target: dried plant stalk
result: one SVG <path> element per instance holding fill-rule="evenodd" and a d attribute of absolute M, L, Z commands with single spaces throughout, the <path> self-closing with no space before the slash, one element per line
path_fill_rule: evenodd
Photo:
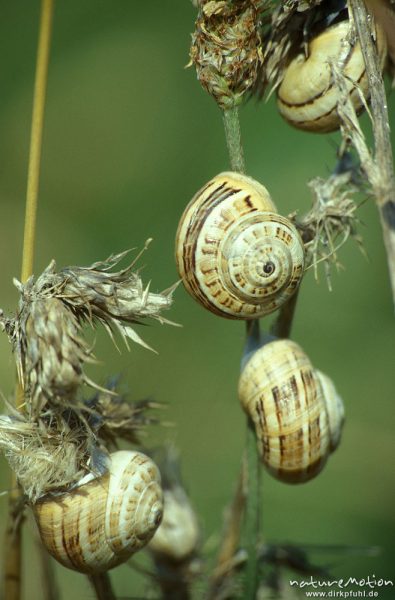
<path fill-rule="evenodd" d="M 344 121 L 344 133 L 349 135 L 360 156 L 361 162 L 369 180 L 379 211 L 388 263 L 393 300 L 395 307 L 395 179 L 385 90 L 376 50 L 372 38 L 370 28 L 370 21 L 363 0 L 348 0 L 349 5 L 363 53 L 369 84 L 374 141 L 374 161 L 370 156 L 357 128 L 351 127 L 346 115 Z M 393 15 L 390 43 L 393 44 L 393 35 L 395 35 L 395 17 Z"/>

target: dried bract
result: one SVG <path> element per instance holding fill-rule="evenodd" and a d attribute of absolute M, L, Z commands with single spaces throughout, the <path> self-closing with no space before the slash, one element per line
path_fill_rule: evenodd
<path fill-rule="evenodd" d="M 215 1 L 205 1 L 199 2 L 199 10 L 192 41 L 190 54 L 191 62 L 195 65 L 198 79 L 203 87 L 216 101 L 221 108 L 226 109 L 239 105 L 242 101 L 246 92 L 254 86 L 261 60 L 261 49 L 260 22 L 265 3 L 260 0 L 240 0 L 235 2 Z"/>
<path fill-rule="evenodd" d="M 139 323 L 141 319 L 152 318 L 162 323 L 172 323 L 160 314 L 171 306 L 174 286 L 158 294 L 149 292 L 149 284 L 144 288 L 139 274 L 133 270 L 136 260 L 123 270 L 116 272 L 109 271 L 114 267 L 128 254 L 128 250 L 116 255 L 110 256 L 107 260 L 95 263 L 89 267 L 68 267 L 59 272 L 57 276 L 57 286 L 61 292 L 60 297 L 75 313 L 80 321 L 87 321 L 92 322 L 95 318 L 104 325 L 109 332 L 113 326 L 120 331 L 125 340 L 128 338 L 136 342 L 146 345 L 128 323 Z"/>

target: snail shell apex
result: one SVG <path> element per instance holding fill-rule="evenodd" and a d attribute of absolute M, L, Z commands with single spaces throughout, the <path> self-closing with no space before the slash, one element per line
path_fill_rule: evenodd
<path fill-rule="evenodd" d="M 302 349 L 292 340 L 276 340 L 263 346 L 252 355 L 242 372 L 239 382 L 239 396 L 242 406 L 254 423 L 256 431 L 261 460 L 274 477 L 288 483 L 298 483 L 306 481 L 317 475 L 324 465 L 329 455 L 339 442 L 344 413 L 341 401 L 337 394 L 333 397 L 334 386 L 326 376 L 324 389 L 319 375 Z M 332 417 L 328 416 L 328 404 Z"/>
<path fill-rule="evenodd" d="M 58 496 L 45 496 L 32 507 L 42 540 L 50 554 L 66 567 L 85 573 L 98 573 L 109 569 L 125 561 L 135 552 L 145 546 L 154 534 L 161 521 L 163 512 L 163 498 L 160 482 L 159 470 L 150 458 L 139 452 L 119 451 L 110 456 L 109 472 L 98 478 L 86 477 L 81 480 L 80 485 L 69 492 Z"/>
<path fill-rule="evenodd" d="M 179 224 L 176 237 L 176 260 L 179 273 L 186 289 L 201 305 L 217 315 L 232 319 L 253 319 L 273 312 L 295 292 L 303 275 L 304 263 L 304 246 L 296 229 L 288 219 L 277 214 L 275 206 L 266 188 L 251 178 L 238 173 L 224 172 L 215 177 L 199 190 L 184 211 Z"/>
<path fill-rule="evenodd" d="M 339 128 L 340 120 L 337 112 L 338 90 L 333 80 L 330 62 L 335 61 L 346 77 L 348 90 L 356 111 L 360 112 L 365 108 L 360 96 L 361 91 L 367 100 L 369 96 L 368 80 L 361 48 L 358 41 L 352 46 L 347 39 L 350 29 L 350 24 L 347 19 L 328 28 L 311 40 L 309 46 L 307 59 L 304 52 L 299 53 L 290 63 L 285 71 L 284 77 L 277 93 L 277 102 L 280 113 L 291 125 L 304 130 L 323 133 L 333 131 Z M 381 64 L 383 68 L 386 54 L 386 42 L 382 28 L 376 25 L 377 46 Z"/>

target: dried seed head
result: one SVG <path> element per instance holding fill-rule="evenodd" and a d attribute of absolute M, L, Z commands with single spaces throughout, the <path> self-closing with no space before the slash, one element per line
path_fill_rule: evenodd
<path fill-rule="evenodd" d="M 83 363 L 93 361 L 91 350 L 86 341 L 80 335 L 80 326 L 76 317 L 55 294 L 55 289 L 42 284 L 48 277 L 48 269 L 54 267 L 54 262 L 50 266 L 36 282 L 31 277 L 25 285 L 17 283 L 21 293 L 18 315 L 13 319 L 3 319 L 2 324 L 13 346 L 19 378 L 32 414 L 37 415 L 43 410 L 47 402 L 68 405 L 75 405 L 77 401 L 77 392 L 82 383 L 87 380 L 83 372 Z"/>
<path fill-rule="evenodd" d="M 69 267 L 57 273 L 54 260 L 36 280 L 32 276 L 25 285 L 15 282 L 21 294 L 18 312 L 16 318 L 7 318 L 0 314 L 0 324 L 9 336 L 16 359 L 19 377 L 25 392 L 25 399 L 33 416 L 39 414 L 47 404 L 75 407 L 81 404 L 78 395 L 79 387 L 84 383 L 97 387 L 83 372 L 84 363 L 94 361 L 91 347 L 82 337 L 82 323 L 89 322 L 92 326 L 97 322 L 101 323 L 112 337 L 113 328 L 118 328 L 127 344 L 127 338 L 147 346 L 130 325 L 148 317 L 169 323 L 160 313 L 171 306 L 174 286 L 161 294 L 149 293 L 149 285 L 144 289 L 140 276 L 132 270 L 135 262 L 119 272 L 109 272 L 128 253 L 124 252 L 86 268 L 80 267 Z"/>
<path fill-rule="evenodd" d="M 190 53 L 191 63 L 195 65 L 199 81 L 209 94 L 213 96 L 220 107 L 224 109 L 231 108 L 240 104 L 244 98 L 244 94 L 254 86 L 261 58 L 260 16 L 263 4 L 262 0 L 240 0 L 236 2 L 214 1 L 200 1 L 198 15 L 192 40 L 192 44 Z"/>

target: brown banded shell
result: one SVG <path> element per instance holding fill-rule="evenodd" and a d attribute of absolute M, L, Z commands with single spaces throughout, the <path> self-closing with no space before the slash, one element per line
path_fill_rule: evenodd
<path fill-rule="evenodd" d="M 273 312 L 294 294 L 302 278 L 304 266 L 304 245 L 296 229 L 290 221 L 276 213 L 276 209 L 266 188 L 251 178 L 235 172 L 225 172 L 216 176 L 198 191 L 185 210 L 179 224 L 176 237 L 176 260 L 179 273 L 186 289 L 201 305 L 217 315 L 232 319 L 253 319 Z"/>
<path fill-rule="evenodd" d="M 125 561 L 134 553 L 146 545 L 153 536 L 161 521 L 163 512 L 163 496 L 161 487 L 159 470 L 150 458 L 141 453 L 132 451 L 118 451 L 110 455 L 109 471 L 98 479 L 89 475 L 83 478 L 78 486 L 66 494 L 55 496 L 45 496 L 32 507 L 42 540 L 50 554 L 66 567 L 85 573 L 96 573 L 106 571 Z"/>
<path fill-rule="evenodd" d="M 307 481 L 317 475 L 324 465 L 329 455 L 335 448 L 339 442 L 344 416 L 343 405 L 331 381 L 324 375 L 314 369 L 308 357 L 296 343 L 290 340 L 276 340 L 264 345 L 251 356 L 242 372 L 239 382 L 239 396 L 242 406 L 252 420 L 255 426 L 261 459 L 273 476 L 287 483 L 298 483 Z"/>
<path fill-rule="evenodd" d="M 308 56 L 302 50 L 290 63 L 285 71 L 284 77 L 277 93 L 277 102 L 280 113 L 291 125 L 304 130 L 321 133 L 330 132 L 339 128 L 340 120 L 337 111 L 338 89 L 333 79 L 331 68 L 331 62 L 335 63 L 345 75 L 350 96 L 354 105 L 356 112 L 361 112 L 364 107 L 361 92 L 365 98 L 369 99 L 368 80 L 361 48 L 359 42 L 351 45 L 348 38 L 350 31 L 350 21 L 344 20 L 328 28 L 311 40 L 308 47 Z M 381 27 L 376 26 L 377 46 L 382 67 L 384 66 L 386 51 L 385 37 Z"/>

